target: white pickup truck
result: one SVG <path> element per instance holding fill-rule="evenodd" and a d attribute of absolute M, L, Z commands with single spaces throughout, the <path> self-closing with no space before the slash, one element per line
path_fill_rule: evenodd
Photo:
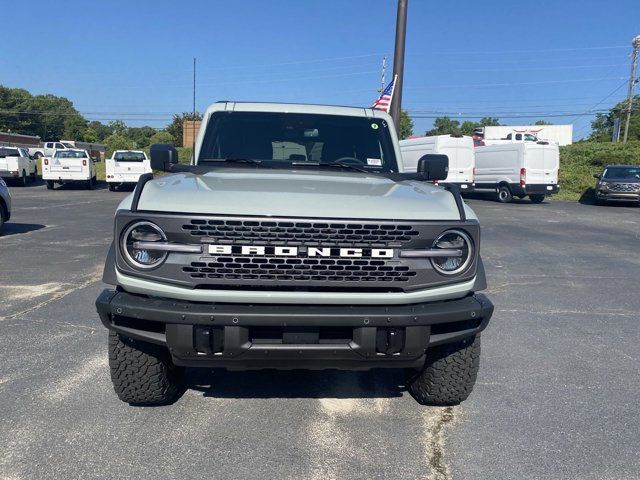
<path fill-rule="evenodd" d="M 9 180 L 17 181 L 19 185 L 26 186 L 28 178 L 33 182 L 37 176 L 37 161 L 31 158 L 26 148 L 18 147 L 0 146 L 0 177 Z"/>
<path fill-rule="evenodd" d="M 86 150 L 72 149 L 56 150 L 52 157 L 43 157 L 42 174 L 42 178 L 46 183 L 47 189 L 53 189 L 55 183 L 61 184 L 72 183 L 82 183 L 88 189 L 92 189 L 96 182 L 96 172 L 95 161 Z"/>
<path fill-rule="evenodd" d="M 73 144 L 66 142 L 59 141 L 57 142 L 50 141 L 48 142 L 44 142 L 41 146 L 37 147 L 29 148 L 28 151 L 29 155 L 33 156 L 34 158 L 39 159 L 43 157 L 52 157 L 56 150 L 66 150 L 75 148 Z"/>
<path fill-rule="evenodd" d="M 109 186 L 109 191 L 115 191 L 117 186 L 125 184 L 133 184 L 137 183 L 140 176 L 145 173 L 151 173 L 152 171 L 149 159 L 144 151 L 118 150 L 113 153 L 111 158 L 106 160 L 105 168 L 106 172 L 106 180 Z"/>

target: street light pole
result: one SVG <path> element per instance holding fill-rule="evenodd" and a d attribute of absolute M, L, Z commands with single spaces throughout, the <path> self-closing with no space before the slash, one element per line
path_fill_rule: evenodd
<path fill-rule="evenodd" d="M 628 133 L 633 102 L 633 92 L 636 80 L 636 72 L 640 47 L 640 34 L 632 40 L 633 51 L 632 56 L 632 63 L 629 82 L 627 101 L 627 109 L 623 139 L 623 143 L 627 142 Z"/>
<path fill-rule="evenodd" d="M 396 80 L 394 87 L 394 93 L 393 100 L 390 107 L 390 112 L 398 133 L 400 129 L 400 117 L 402 102 L 402 97 L 403 77 L 406 33 L 407 14 L 408 0 L 398 0 L 398 4 L 396 26 L 396 33 L 394 55 L 393 75 Z"/>

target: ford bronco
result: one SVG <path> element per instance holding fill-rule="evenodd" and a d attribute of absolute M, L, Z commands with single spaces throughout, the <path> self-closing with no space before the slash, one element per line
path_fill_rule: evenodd
<path fill-rule="evenodd" d="M 151 147 L 151 165 L 158 174 L 142 174 L 133 193 L 122 201 L 115 214 L 114 240 L 107 257 L 103 280 L 114 287 L 103 291 L 95 303 L 102 322 L 109 331 L 109 359 L 112 382 L 120 399 L 133 405 L 167 404 L 180 394 L 184 367 L 247 369 L 344 369 L 405 368 L 408 389 L 421 404 L 454 405 L 469 397 L 479 368 L 480 333 L 488 324 L 494 307 L 480 291 L 487 287 L 480 254 L 480 228 L 476 215 L 462 200 L 456 186 L 433 183 L 447 178 L 447 156 L 427 154 L 418 161 L 417 172 L 405 173 L 394 125 L 389 114 L 370 109 L 311 105 L 221 102 L 207 108 L 190 165 L 179 164 L 175 148 L 159 143 Z"/>

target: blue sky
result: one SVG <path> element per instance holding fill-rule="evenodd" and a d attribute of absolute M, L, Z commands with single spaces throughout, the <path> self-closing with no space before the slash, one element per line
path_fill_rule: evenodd
<path fill-rule="evenodd" d="M 369 106 L 378 93 L 382 55 L 388 54 L 391 71 L 396 9 L 395 0 L 344 0 L 122 1 L 45 1 L 5 2 L 5 18 L 25 19 L 24 35 L 4 35 L 0 50 L 0 83 L 36 92 L 67 96 L 86 117 L 106 121 L 119 118 L 132 125 L 164 126 L 173 113 L 192 109 L 192 58 L 198 58 L 197 107 L 200 111 L 216 100 L 264 100 Z M 523 124 L 549 114 L 580 113 L 609 107 L 625 96 L 632 37 L 640 33 L 640 5 L 637 0 L 540 0 L 536 2 L 410 0 L 403 105 L 412 115 L 427 117 L 446 112 L 453 116 L 491 115 L 500 117 L 505 124 Z M 589 134 L 590 116 L 546 117 L 553 123 L 573 122 L 577 138 Z M 431 118 L 417 118 L 415 132 L 423 133 L 432 124 Z M 532 115 L 528 118 L 504 118 L 508 115 Z M 31 26 L 35 17 L 42 28 Z"/>

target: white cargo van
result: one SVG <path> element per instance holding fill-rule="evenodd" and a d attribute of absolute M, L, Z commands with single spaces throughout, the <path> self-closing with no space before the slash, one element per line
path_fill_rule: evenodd
<path fill-rule="evenodd" d="M 91 189 L 96 183 L 96 171 L 95 162 L 86 150 L 72 149 L 56 150 L 52 157 L 43 157 L 42 174 L 42 178 L 46 183 L 47 189 L 54 189 L 54 183 L 64 184 L 69 183 L 82 183 L 87 189 Z"/>
<path fill-rule="evenodd" d="M 117 185 L 137 183 L 140 176 L 145 173 L 151 173 L 152 171 L 149 160 L 144 151 L 118 150 L 113 153 L 111 158 L 106 160 L 106 180 L 109 186 L 109 191 L 115 191 Z"/>
<path fill-rule="evenodd" d="M 25 186 L 27 183 L 27 179 L 34 181 L 37 175 L 37 165 L 35 160 L 31 157 L 26 149 L 21 147 L 0 146 L 0 176 L 6 180 L 13 180 L 18 182 L 18 185 Z"/>
<path fill-rule="evenodd" d="M 475 168 L 476 191 L 491 190 L 496 192 L 499 201 L 506 203 L 511 201 L 513 197 L 523 198 L 528 195 L 532 202 L 539 203 L 543 201 L 545 196 L 557 193 L 559 189 L 558 179 L 559 165 L 559 151 L 558 146 L 544 142 L 514 142 L 497 145 L 480 146 L 475 148 L 476 170 Z"/>
<path fill-rule="evenodd" d="M 405 172 L 416 172 L 418 160 L 425 154 L 446 154 L 449 159 L 449 174 L 444 182 L 458 185 L 463 193 L 472 191 L 474 187 L 474 170 L 475 164 L 474 145 L 472 137 L 466 136 L 441 135 L 413 138 L 399 141 Z"/>

